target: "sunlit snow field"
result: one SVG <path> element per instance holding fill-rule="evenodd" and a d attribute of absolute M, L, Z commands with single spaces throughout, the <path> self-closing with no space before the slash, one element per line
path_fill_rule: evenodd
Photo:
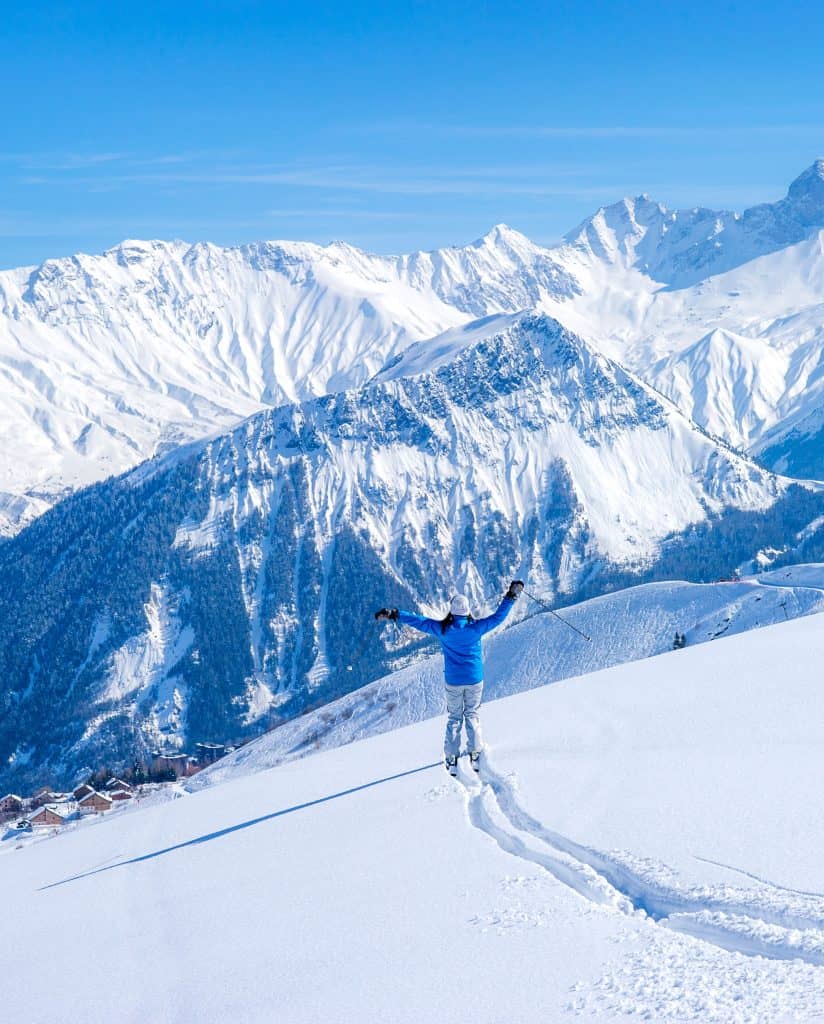
<path fill-rule="evenodd" d="M 2 961 L 15 982 L 3 999 L 10 1019 L 40 1022 L 350 1021 L 543 1022 L 577 1018 L 724 1021 L 807 1019 L 824 1012 L 824 873 L 820 853 L 824 817 L 819 792 L 824 723 L 820 670 L 824 647 L 820 616 L 815 615 L 556 683 L 485 705 L 483 718 L 490 750 L 479 780 L 465 768 L 454 782 L 439 764 L 442 720 L 434 719 L 264 771 L 251 760 L 215 784 L 182 799 L 98 822 L 18 851 L 9 844 L 0 859 L 0 893 L 8 925 Z M 91 966 L 108 984 L 88 984 Z"/>

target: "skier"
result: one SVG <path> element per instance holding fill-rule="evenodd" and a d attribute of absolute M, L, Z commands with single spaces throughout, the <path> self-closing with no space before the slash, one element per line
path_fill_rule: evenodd
<path fill-rule="evenodd" d="M 422 617 L 408 612 L 383 608 L 375 613 L 375 618 L 396 621 L 436 637 L 440 641 L 444 656 L 446 702 L 448 714 L 444 742 L 445 765 L 451 775 L 456 776 L 462 724 L 465 724 L 471 765 L 476 772 L 480 769 L 480 755 L 483 748 L 478 714 L 483 688 L 483 667 L 481 638 L 505 620 L 525 586 L 521 580 L 511 582 L 508 590 L 495 612 L 486 618 L 474 619 L 470 613 L 469 602 L 463 594 L 452 597 L 448 614 L 441 620 Z"/>

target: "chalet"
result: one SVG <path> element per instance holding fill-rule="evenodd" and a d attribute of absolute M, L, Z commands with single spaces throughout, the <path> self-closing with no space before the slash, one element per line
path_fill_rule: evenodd
<path fill-rule="evenodd" d="M 133 798 L 133 794 L 131 790 L 120 789 L 116 789 L 109 792 L 108 795 L 112 802 L 120 802 L 132 799 Z"/>
<path fill-rule="evenodd" d="M 79 801 L 84 797 L 94 792 L 94 788 L 87 783 L 83 783 L 73 790 L 73 795 L 75 799 Z"/>
<path fill-rule="evenodd" d="M 175 778 L 180 778 L 186 776 L 189 772 L 190 764 L 192 760 L 189 755 L 182 753 L 154 753 L 152 763 L 152 772 L 157 773 L 166 772 L 173 773 Z"/>
<path fill-rule="evenodd" d="M 93 790 L 92 793 L 88 794 L 78 801 L 78 807 L 81 813 L 90 813 L 103 812 L 111 809 L 113 805 L 111 797 Z"/>
<path fill-rule="evenodd" d="M 124 780 L 117 778 L 112 778 L 105 784 L 105 788 L 107 791 L 122 790 L 129 793 L 132 791 L 132 787 Z"/>
<path fill-rule="evenodd" d="M 33 795 L 31 802 L 31 806 L 35 808 L 54 803 L 61 799 L 61 794 L 55 792 L 47 788 L 42 788 Z"/>
<path fill-rule="evenodd" d="M 65 816 L 57 811 L 55 808 L 47 805 L 42 805 L 32 814 L 27 819 L 33 827 L 62 827 L 66 822 Z"/>
<path fill-rule="evenodd" d="M 224 744 L 214 743 L 196 743 L 196 754 L 197 758 L 200 763 L 211 763 L 218 759 L 226 755 L 226 748 Z"/>
<path fill-rule="evenodd" d="M 12 814 L 19 813 L 24 808 L 24 802 L 21 797 L 14 794 L 8 794 L 0 798 L 0 813 L 5 814 L 5 813 Z"/>

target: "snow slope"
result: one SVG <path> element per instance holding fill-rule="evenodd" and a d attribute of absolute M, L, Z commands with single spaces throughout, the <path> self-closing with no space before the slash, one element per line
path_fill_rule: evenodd
<path fill-rule="evenodd" d="M 489 701 L 542 686 L 566 678 L 670 652 L 676 631 L 684 634 L 689 647 L 824 610 L 824 564 L 791 566 L 733 582 L 702 584 L 667 582 L 632 587 L 563 609 L 561 617 L 589 638 L 589 642 L 542 610 L 528 597 L 522 598 L 507 627 L 497 630 L 485 642 L 485 699 Z M 246 772 L 264 770 L 289 761 L 443 714 L 444 710 L 442 659 L 437 642 L 428 643 L 430 656 L 289 722 L 241 748 L 191 779 L 186 785 L 193 792 Z"/>
<path fill-rule="evenodd" d="M 427 722 L 264 772 L 238 776 L 184 799 L 87 824 L 17 851 L 8 841 L 0 854 L 0 897 L 15 937 L 3 954 L 13 984 L 3 993 L 7 1018 L 41 1024 L 62 1020 L 182 1023 L 220 1020 L 358 1023 L 482 1020 L 521 1024 L 578 1019 L 724 1022 L 808 1020 L 824 1013 L 824 873 L 819 851 L 824 824 L 818 772 L 824 733 L 819 672 L 824 646 L 819 617 L 810 617 L 565 681 L 486 705 L 483 718 L 491 751 L 479 782 L 464 769 L 454 783 L 437 763 L 442 722 Z M 49 985 L 42 985 L 42 964 L 49 964 Z"/>

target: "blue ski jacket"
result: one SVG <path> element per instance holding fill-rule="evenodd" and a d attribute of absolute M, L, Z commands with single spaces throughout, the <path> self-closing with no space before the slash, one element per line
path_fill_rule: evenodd
<path fill-rule="evenodd" d="M 445 680 L 447 684 L 457 686 L 473 685 L 483 681 L 483 667 L 481 638 L 505 620 L 515 603 L 512 599 L 505 597 L 493 614 L 478 620 L 467 617 L 456 617 L 444 631 L 440 621 L 399 610 L 397 621 L 435 637 L 440 641 L 444 656 L 445 668 Z"/>

